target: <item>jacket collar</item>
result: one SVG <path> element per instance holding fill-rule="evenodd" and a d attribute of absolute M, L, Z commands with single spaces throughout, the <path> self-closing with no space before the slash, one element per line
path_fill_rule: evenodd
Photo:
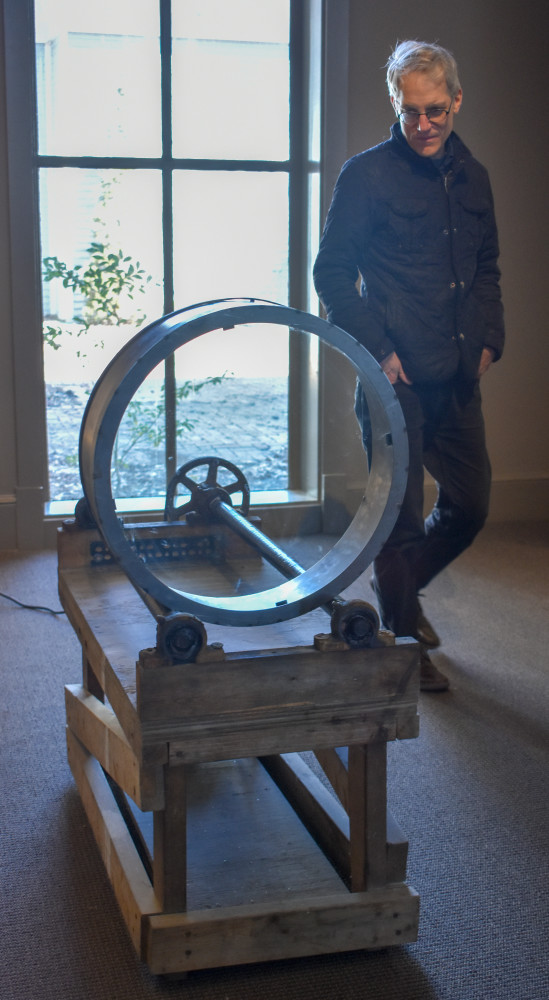
<path fill-rule="evenodd" d="M 423 158 L 411 148 L 402 132 L 399 121 L 392 123 L 391 130 L 391 143 L 396 151 L 405 156 L 411 164 L 417 165 L 422 164 L 429 169 L 441 169 L 445 172 L 451 169 L 457 170 L 464 160 L 471 157 L 471 153 L 456 133 L 452 131 L 446 143 L 444 156 L 442 161 L 433 162 L 430 158 Z"/>

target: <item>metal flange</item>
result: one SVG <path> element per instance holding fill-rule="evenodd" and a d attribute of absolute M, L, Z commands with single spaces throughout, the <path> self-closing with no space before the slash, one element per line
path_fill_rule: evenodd
<path fill-rule="evenodd" d="M 127 343 L 107 367 L 91 393 L 80 430 L 80 472 L 85 495 L 92 514 L 112 554 L 134 585 L 173 612 L 185 612 L 217 625 L 252 626 L 287 620 L 327 603 L 367 568 L 391 532 L 406 488 L 408 453 L 406 431 L 402 412 L 392 386 L 368 351 L 346 332 L 315 315 L 261 300 L 213 300 L 168 315 L 147 326 Z M 277 325 L 316 336 L 346 357 L 354 367 L 363 388 L 370 414 L 373 440 L 369 475 L 362 501 L 349 527 L 329 551 L 302 574 L 275 587 L 247 595 L 213 597 L 194 594 L 167 586 L 136 553 L 117 513 L 112 491 L 110 473 L 116 434 L 127 406 L 150 372 L 178 348 L 207 333 L 256 323 Z"/>

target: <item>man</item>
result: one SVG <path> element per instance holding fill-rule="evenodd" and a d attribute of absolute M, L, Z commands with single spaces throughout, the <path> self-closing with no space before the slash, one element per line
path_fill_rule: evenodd
<path fill-rule="evenodd" d="M 400 636 L 413 636 L 421 643 L 421 690 L 445 691 L 450 683 L 431 661 L 427 650 L 441 643 L 423 613 L 418 596 L 433 578 L 471 543 L 487 517 L 491 471 L 485 443 L 479 381 L 502 352 L 504 335 L 498 264 L 498 242 L 489 177 L 452 129 L 463 100 L 454 56 L 438 45 L 406 40 L 398 45 L 389 60 L 387 76 L 390 97 L 397 119 L 386 142 L 353 157 L 345 164 L 338 179 L 314 269 L 315 286 L 331 322 L 348 331 L 373 354 L 394 387 L 406 420 L 410 455 L 407 489 L 395 527 L 374 563 L 373 585 L 384 625 Z M 423 466 L 437 482 L 438 497 L 432 513 L 423 521 Z M 367 408 L 360 386 L 357 393 L 357 411 L 367 451 L 371 437 Z"/>

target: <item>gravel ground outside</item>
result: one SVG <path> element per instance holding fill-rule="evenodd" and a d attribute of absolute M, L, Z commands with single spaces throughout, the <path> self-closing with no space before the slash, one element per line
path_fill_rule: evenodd
<path fill-rule="evenodd" d="M 248 480 L 252 491 L 287 489 L 287 380 L 283 378 L 246 378 L 228 377 L 218 385 L 207 385 L 182 402 L 177 419 L 190 425 L 182 430 L 178 437 L 177 466 L 199 457 L 213 455 L 229 461 L 240 468 Z M 165 495 L 164 450 L 163 440 L 158 445 L 152 440 L 157 432 L 157 409 L 160 399 L 158 386 L 144 387 L 131 419 L 127 411 L 120 428 L 112 474 L 113 491 L 117 497 L 152 497 Z M 77 500 L 82 495 L 78 459 L 78 443 L 81 422 L 92 385 L 80 382 L 47 385 L 47 402 L 50 480 L 50 500 Z"/>

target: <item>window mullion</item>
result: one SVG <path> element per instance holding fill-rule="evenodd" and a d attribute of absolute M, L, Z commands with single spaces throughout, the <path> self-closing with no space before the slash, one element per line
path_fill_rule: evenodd
<path fill-rule="evenodd" d="M 171 68 L 172 46 L 171 0 L 160 0 L 161 99 L 162 131 L 162 227 L 164 299 L 164 314 L 174 311 L 173 229 L 172 142 L 172 89 Z M 166 485 L 176 472 L 177 462 L 176 398 L 175 358 L 173 354 L 166 359 L 164 368 L 165 442 Z"/>

